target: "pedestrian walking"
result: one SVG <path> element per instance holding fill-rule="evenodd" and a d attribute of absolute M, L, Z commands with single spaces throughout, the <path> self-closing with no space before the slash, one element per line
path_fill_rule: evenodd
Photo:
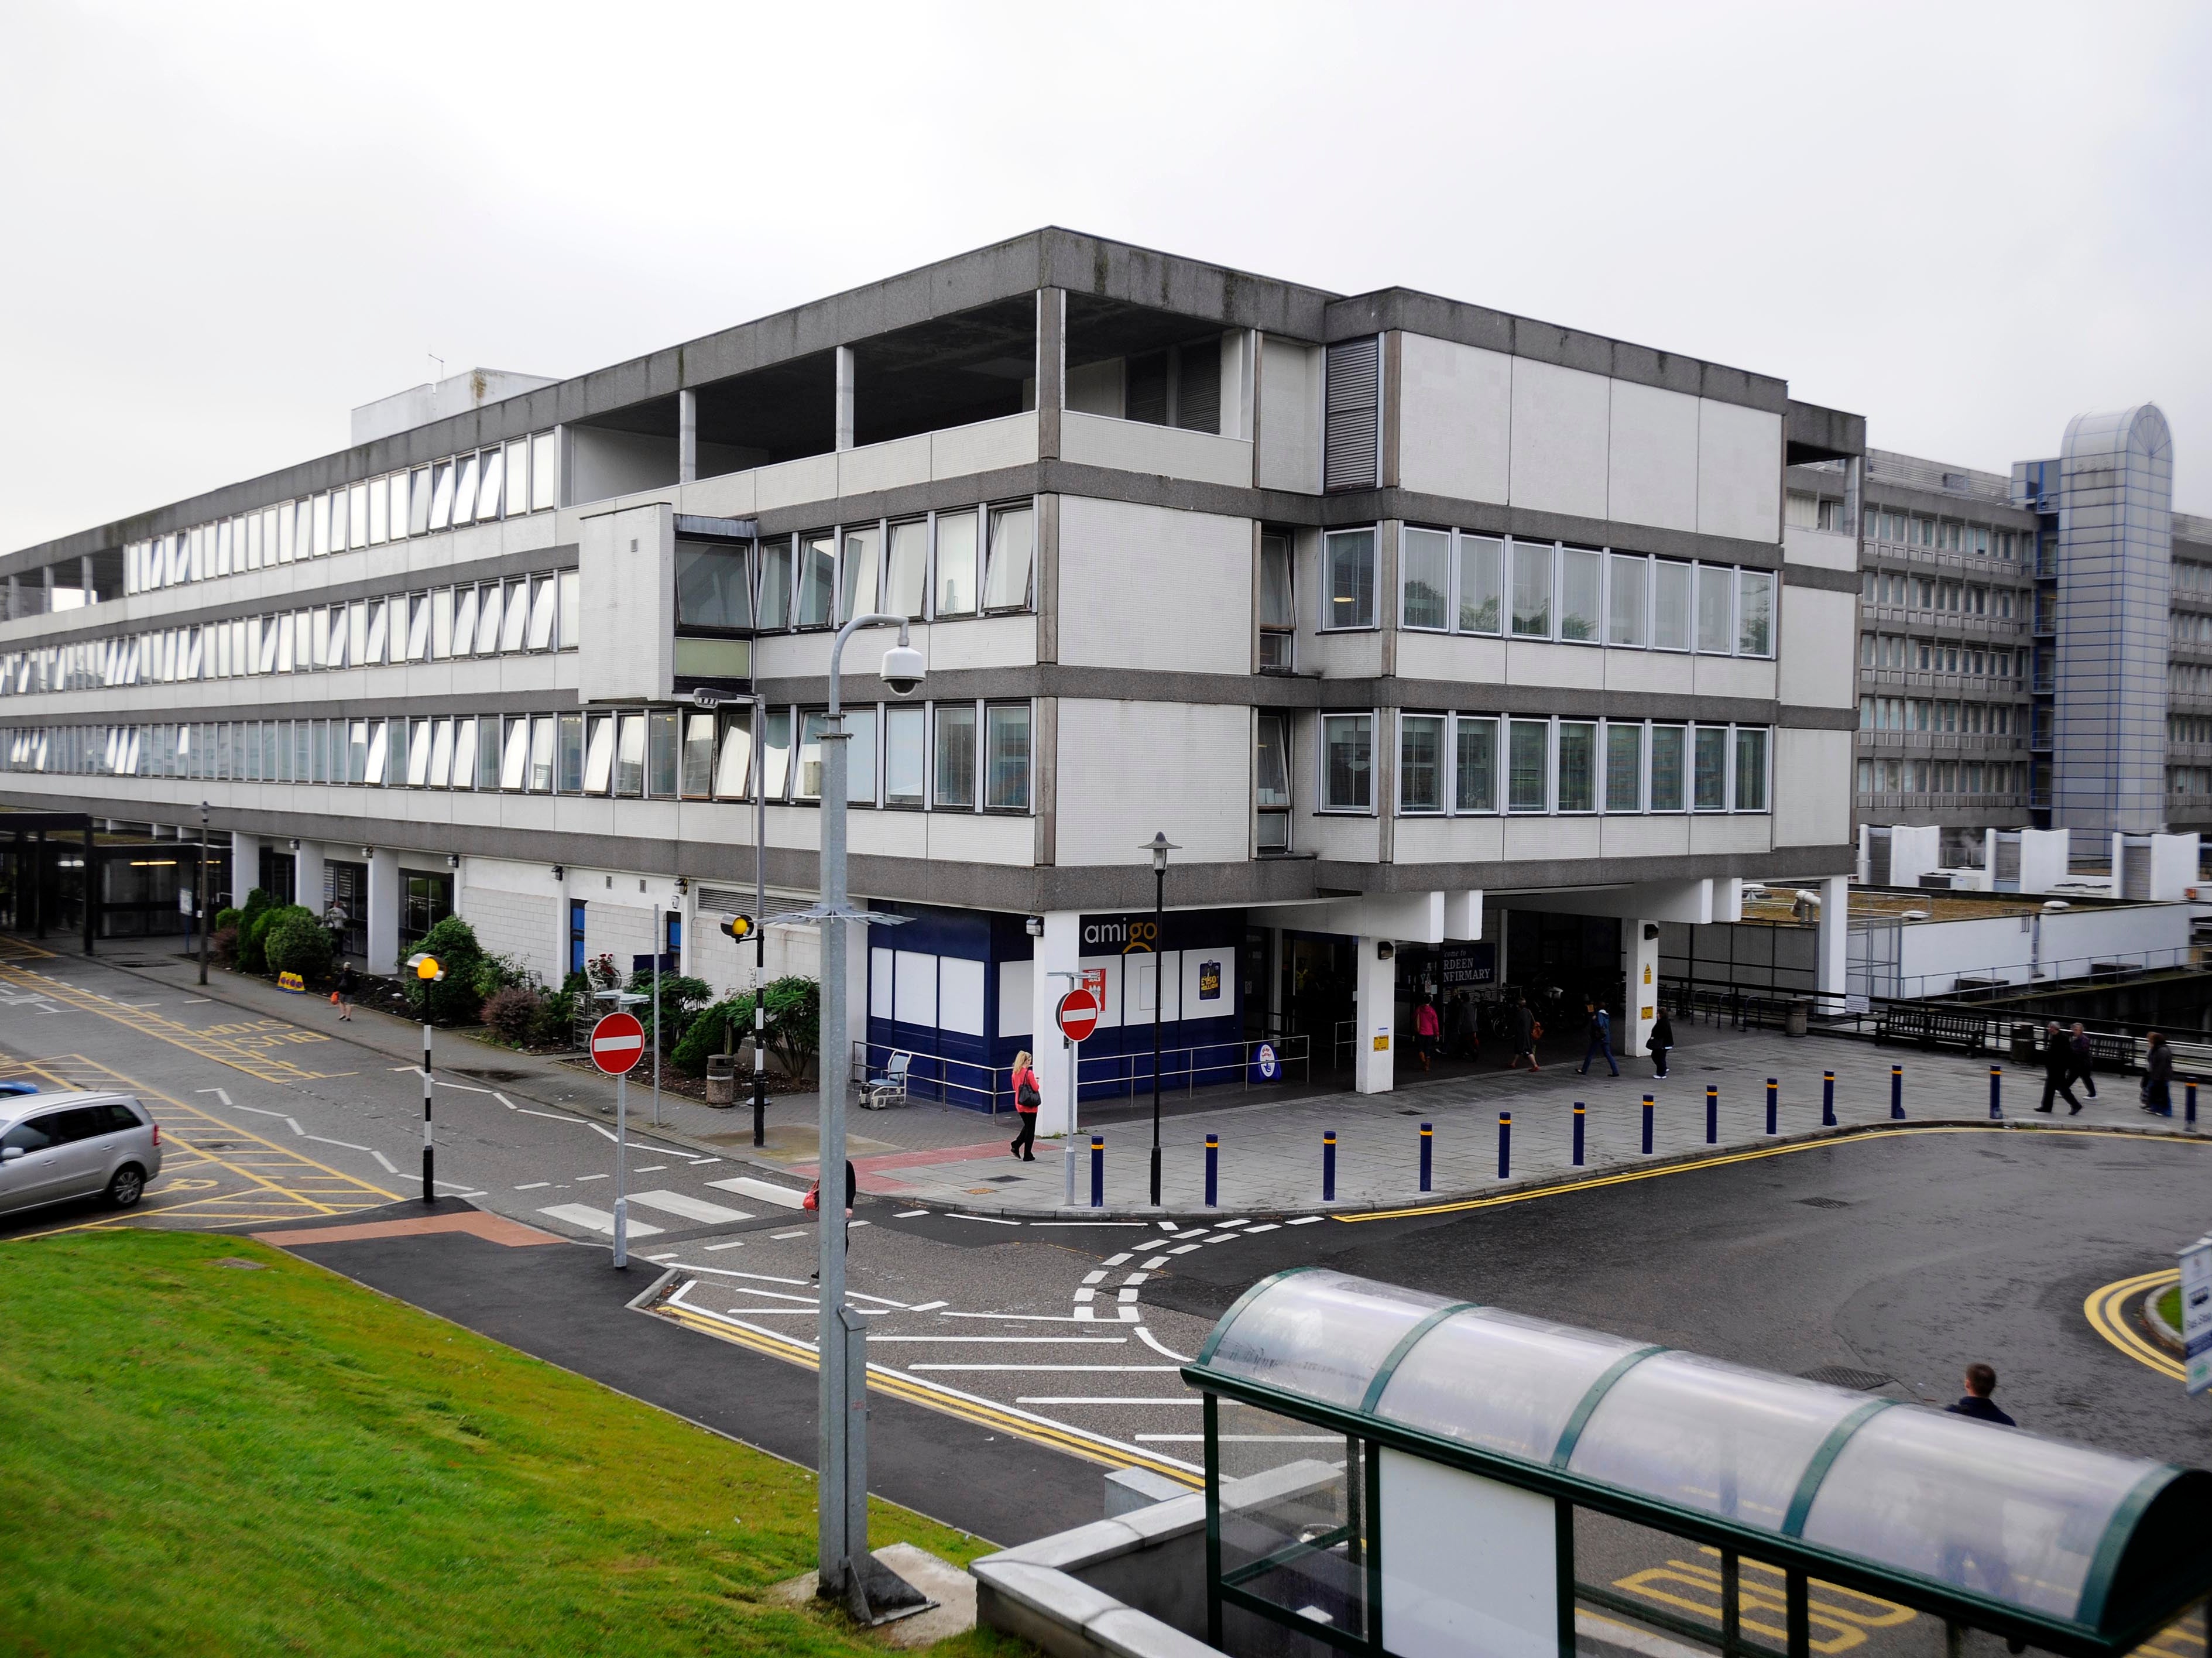
<path fill-rule="evenodd" d="M 1513 1015 L 1516 1037 L 1516 1050 L 1508 1069 L 1517 1068 L 1525 1058 L 1532 1074 L 1541 1070 L 1535 1058 L 1535 1043 L 1541 1036 L 1542 1029 L 1527 1000 L 1525 992 L 1521 992 Z"/>
<path fill-rule="evenodd" d="M 1984 1362 L 1969 1364 L 1964 1373 L 1965 1396 L 1946 1409 L 1948 1412 L 2007 1426 L 2018 1426 L 2013 1418 L 1993 1403 L 1991 1397 L 1997 1382 L 1994 1368 Z"/>
<path fill-rule="evenodd" d="M 854 1165 L 848 1158 L 845 1164 L 845 1180 L 846 1196 L 843 1222 L 846 1242 L 848 1249 L 850 1227 L 857 1197 L 857 1174 Z M 819 1211 L 821 1182 L 818 1176 L 803 1199 L 803 1207 Z M 810 1280 L 819 1281 L 819 1266 L 810 1274 Z"/>
<path fill-rule="evenodd" d="M 1445 1021 L 1445 1051 L 1449 1057 L 1475 1060 L 1480 1058 L 1480 1040 L 1469 998 L 1463 991 L 1454 994 L 1449 1000 Z"/>
<path fill-rule="evenodd" d="M 350 964 L 342 962 L 333 997 L 338 1009 L 338 1020 L 343 1022 L 351 1022 L 358 982 L 355 971 Z"/>
<path fill-rule="evenodd" d="M 1440 1029 L 1438 1015 L 1433 1002 L 1424 995 L 1417 1004 L 1414 1019 L 1417 1057 L 1425 1073 L 1431 1069 L 1431 1056 L 1436 1049 Z"/>
<path fill-rule="evenodd" d="M 2154 1115 L 2172 1117 L 2170 1088 L 2173 1069 L 2172 1051 L 2166 1039 L 2160 1033 L 2150 1033 L 2145 1058 L 2146 1074 L 2142 1088 L 2142 1107 Z"/>
<path fill-rule="evenodd" d="M 1042 1095 L 1039 1082 L 1031 1064 L 1032 1057 L 1028 1050 L 1018 1052 L 1011 1073 L 1018 1127 L 1017 1135 L 1009 1146 L 1012 1155 L 1019 1161 L 1036 1161 L 1033 1148 Z"/>
<path fill-rule="evenodd" d="M 2072 1025 L 2069 1038 L 2069 1046 L 2074 1056 L 2074 1076 L 2083 1086 L 2088 1098 L 2093 1100 L 2098 1096 L 2093 1072 L 2094 1052 L 2092 1045 L 2082 1023 L 2076 1021 Z"/>
<path fill-rule="evenodd" d="M 1601 1053 L 1613 1076 L 1617 1077 L 1621 1074 L 1610 1048 L 1610 1022 L 1608 1010 L 1586 1000 L 1586 1010 L 1589 1015 L 1588 1036 L 1585 1055 L 1577 1074 L 1587 1074 L 1591 1058 Z"/>
<path fill-rule="evenodd" d="M 1665 1078 L 1668 1075 L 1668 1054 L 1674 1043 L 1670 1020 L 1662 1007 L 1655 1022 L 1646 1045 L 1654 1063 L 1656 1078 Z"/>
<path fill-rule="evenodd" d="M 2069 1114 L 2079 1114 L 2082 1107 L 2070 1090 L 2075 1058 L 2069 1040 L 2055 1020 L 2047 1023 L 2043 1051 L 2045 1079 L 2041 1103 L 2033 1109 L 2045 1114 L 2052 1112 L 2054 1094 L 2064 1098 L 2069 1106 Z"/>

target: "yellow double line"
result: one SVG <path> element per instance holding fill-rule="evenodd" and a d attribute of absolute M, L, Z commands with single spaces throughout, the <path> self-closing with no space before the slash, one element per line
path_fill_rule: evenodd
<path fill-rule="evenodd" d="M 2154 1294 L 2179 1281 L 2179 1269 L 2165 1269 L 2111 1283 L 2093 1292 L 2084 1301 L 2084 1312 L 2093 1328 L 2124 1354 L 2177 1382 L 2185 1378 L 2185 1367 L 2155 1345 L 2127 1320 L 2123 1309 L 2136 1295 Z"/>

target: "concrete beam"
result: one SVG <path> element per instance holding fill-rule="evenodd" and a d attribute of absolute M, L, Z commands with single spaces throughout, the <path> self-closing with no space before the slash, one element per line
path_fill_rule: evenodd
<path fill-rule="evenodd" d="M 1720 893 L 1722 883 L 1711 877 L 1692 880 L 1646 882 L 1614 887 L 1576 889 L 1514 894 L 1500 901 L 1504 907 L 1534 911 L 1705 924 L 1721 919 L 1741 919 L 1741 881 L 1733 883 L 1734 915 L 1719 913 L 1729 905 L 1729 897 Z"/>

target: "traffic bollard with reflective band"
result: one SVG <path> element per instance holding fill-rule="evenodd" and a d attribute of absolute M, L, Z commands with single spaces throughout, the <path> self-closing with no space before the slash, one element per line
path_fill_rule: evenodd
<path fill-rule="evenodd" d="M 1205 1202 L 1207 1208 L 1218 1207 L 1218 1134 L 1209 1133 L 1206 1137 L 1206 1168 Z"/>
<path fill-rule="evenodd" d="M 1706 1085 L 1706 1144 L 1717 1144 L 1717 1085 Z"/>
<path fill-rule="evenodd" d="M 2001 1097 L 2002 1070 L 2001 1066 L 1992 1065 L 1990 1069 L 1990 1088 L 1989 1115 L 1990 1121 L 2001 1120 L 2002 1116 Z"/>
<path fill-rule="evenodd" d="M 1823 1096 L 1822 1126 L 1835 1126 L 1837 1123 L 1834 1104 L 1835 1073 L 1831 1070 L 1823 1072 Z"/>
<path fill-rule="evenodd" d="M 1653 1149 L 1654 1109 L 1654 1096 L 1646 1094 L 1642 1100 L 1642 1150 L 1644 1155 L 1650 1155 Z"/>
<path fill-rule="evenodd" d="M 1771 1137 L 1778 1133 L 1778 1079 L 1768 1078 L 1765 1086 L 1765 1132 Z"/>
<path fill-rule="evenodd" d="M 1104 1166 L 1104 1141 L 1103 1136 L 1094 1134 L 1091 1143 L 1091 1207 L 1097 1208 L 1103 1207 Z"/>
<path fill-rule="evenodd" d="M 1324 1201 L 1334 1201 L 1335 1194 L 1335 1176 L 1337 1138 L 1334 1130 L 1324 1133 L 1322 1157 L 1322 1197 Z"/>
<path fill-rule="evenodd" d="M 2185 1084 L 2185 1119 L 2186 1125 L 2193 1127 L 2197 1120 L 2197 1082 L 2191 1081 Z"/>
<path fill-rule="evenodd" d="M 1584 1165 L 1585 1109 L 1584 1102 L 1576 1101 L 1573 1109 L 1572 1160 L 1574 1166 L 1580 1167 Z"/>
<path fill-rule="evenodd" d="M 1432 1189 L 1432 1150 L 1433 1125 L 1425 1122 L 1420 1125 L 1419 1137 L 1419 1192 L 1427 1192 Z"/>
<path fill-rule="evenodd" d="M 1902 1100 L 1902 1064 L 1893 1065 L 1891 1075 L 1890 1115 L 1893 1119 L 1903 1119 L 1905 1114 Z"/>
<path fill-rule="evenodd" d="M 1498 1178 L 1502 1179 L 1510 1178 L 1510 1155 L 1511 1117 L 1510 1112 L 1502 1112 L 1499 1118 L 1498 1129 Z"/>

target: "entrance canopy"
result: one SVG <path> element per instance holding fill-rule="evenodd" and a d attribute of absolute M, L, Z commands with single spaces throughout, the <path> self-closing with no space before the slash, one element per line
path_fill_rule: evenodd
<path fill-rule="evenodd" d="M 1224 1315 L 1184 1375 L 1198 1389 L 1332 1429 L 1415 1458 L 1758 1557 L 2055 1650 L 2088 1654 L 2124 1650 L 2212 1587 L 2212 1473 L 2090 1449 L 1934 1410 L 1318 1269 L 1293 1269 L 1258 1283 Z"/>

